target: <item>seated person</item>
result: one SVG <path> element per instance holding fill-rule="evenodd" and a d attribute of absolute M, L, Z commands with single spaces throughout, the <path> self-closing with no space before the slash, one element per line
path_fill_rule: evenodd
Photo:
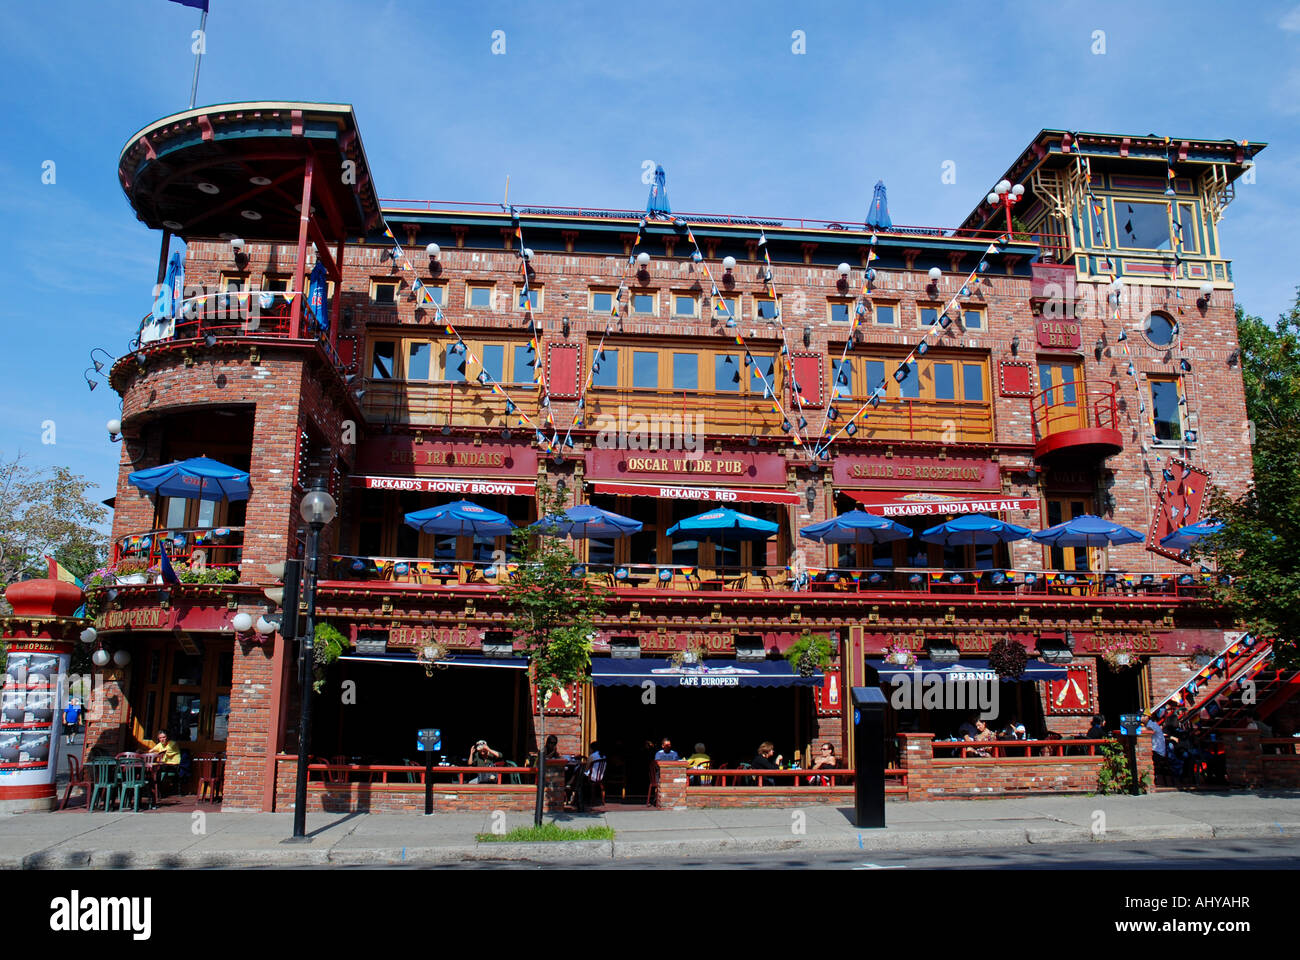
<path fill-rule="evenodd" d="M 783 756 L 775 754 L 774 745 L 770 742 L 766 741 L 761 744 L 755 757 L 751 762 L 751 768 L 758 769 L 777 770 L 782 768 Z M 759 786 L 776 786 L 775 778 L 759 778 Z"/>
<path fill-rule="evenodd" d="M 577 808 L 581 811 L 587 810 L 595 783 L 603 778 L 605 765 L 608 761 L 599 748 L 598 741 L 591 741 L 589 748 L 589 753 L 585 759 L 579 766 L 575 775 L 576 801 Z"/>
<path fill-rule="evenodd" d="M 821 769 L 829 770 L 838 768 L 839 763 L 834 751 L 834 745 L 825 741 L 821 746 L 818 754 L 810 765 L 810 769 L 815 771 Z M 813 785 L 826 785 L 831 781 L 824 777 L 815 775 L 808 778 L 808 784 Z"/>
<path fill-rule="evenodd" d="M 1091 723 L 1085 735 L 1085 739 L 1106 739 L 1108 736 L 1105 720 L 1102 715 L 1098 714 L 1092 717 Z"/>
<path fill-rule="evenodd" d="M 157 755 L 156 763 L 180 766 L 180 753 L 179 746 L 168 737 L 166 731 L 159 731 L 156 742 L 148 749 L 147 753 Z"/>
<path fill-rule="evenodd" d="M 976 716 L 972 713 L 959 727 L 957 733 L 957 739 L 966 740 L 973 740 L 978 732 L 977 728 L 975 724 Z"/>
<path fill-rule="evenodd" d="M 544 746 L 544 757 L 549 760 L 561 758 L 558 752 L 558 737 L 552 734 L 547 736 Z"/>
<path fill-rule="evenodd" d="M 680 756 L 672 747 L 671 741 L 668 737 L 664 737 L 661 742 L 661 748 L 655 754 L 653 759 L 657 762 L 662 761 L 675 761 L 680 760 Z"/>
<path fill-rule="evenodd" d="M 974 735 L 963 735 L 964 740 L 981 742 L 994 741 L 998 738 L 988 726 L 987 722 L 981 717 L 977 717 L 974 722 Z M 989 750 L 985 748 L 978 748 L 973 751 L 976 756 L 987 757 L 991 755 Z"/>
<path fill-rule="evenodd" d="M 689 769 L 699 769 L 708 768 L 711 763 L 711 758 L 706 751 L 705 744 L 697 742 L 693 753 L 686 761 Z M 690 776 L 690 785 L 712 785 L 712 777 Z"/>
<path fill-rule="evenodd" d="M 472 749 L 468 765 L 475 767 L 491 767 L 499 764 L 503 754 L 490 748 L 485 740 L 478 740 Z M 498 776 L 493 773 L 485 773 L 474 777 L 467 783 L 474 784 L 498 784 Z"/>

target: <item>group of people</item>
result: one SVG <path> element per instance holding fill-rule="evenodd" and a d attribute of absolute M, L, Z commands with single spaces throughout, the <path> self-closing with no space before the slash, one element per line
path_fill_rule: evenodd
<path fill-rule="evenodd" d="M 760 744 L 754 757 L 749 763 L 740 766 L 758 770 L 803 769 L 796 752 L 795 761 L 787 768 L 783 755 L 777 754 L 773 742 L 765 741 Z M 807 770 L 812 771 L 837 769 L 840 765 L 833 744 L 824 741 L 820 747 L 816 756 L 809 759 Z M 692 754 L 685 759 L 689 770 L 701 770 L 713 767 L 713 763 L 704 743 L 696 743 Z M 671 740 L 665 736 L 653 758 L 657 762 L 682 760 L 681 756 L 673 749 Z M 694 786 L 710 786 L 714 778 L 701 774 L 691 774 L 688 782 Z M 827 785 L 827 778 L 817 773 L 811 773 L 804 781 L 811 785 Z M 777 778 L 759 776 L 757 780 L 760 786 L 777 786 Z M 797 784 L 801 778 L 785 779 L 786 783 Z"/>

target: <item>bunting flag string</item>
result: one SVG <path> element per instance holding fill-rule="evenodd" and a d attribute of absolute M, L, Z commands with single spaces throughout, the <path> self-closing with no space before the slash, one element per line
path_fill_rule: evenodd
<path fill-rule="evenodd" d="M 987 259 L 982 259 L 963 281 L 938 315 L 937 322 L 924 332 L 920 340 L 903 361 L 894 374 L 896 380 L 900 382 L 910 373 L 911 364 L 918 355 L 923 355 L 930 349 L 929 336 L 936 331 L 946 332 L 952 323 L 949 313 L 963 295 L 969 295 L 969 287 L 988 266 Z M 888 376 L 884 376 L 873 390 L 867 401 L 828 438 L 824 438 L 815 455 L 823 458 L 832 443 L 842 435 L 856 435 L 858 420 L 869 416 L 868 408 L 878 407 L 885 393 Z M 1008 240 L 1008 236 L 1003 234 L 985 250 L 985 258 L 1000 252 L 999 244 Z"/>
<path fill-rule="evenodd" d="M 832 412 L 837 410 L 833 401 L 840 395 L 840 383 L 842 376 L 847 381 L 843 396 L 851 396 L 851 381 L 843 371 L 848 352 L 855 343 L 858 330 L 865 317 L 866 304 L 870 294 L 875 277 L 875 271 L 872 265 L 878 256 L 876 252 L 877 234 L 873 232 L 868 245 L 867 263 L 863 273 L 863 282 L 859 295 L 854 304 L 850 328 L 840 359 L 832 370 L 832 386 L 830 399 L 824 411 L 821 425 L 818 431 L 819 437 L 824 440 L 832 419 Z M 856 433 L 856 425 L 852 432 Z"/>

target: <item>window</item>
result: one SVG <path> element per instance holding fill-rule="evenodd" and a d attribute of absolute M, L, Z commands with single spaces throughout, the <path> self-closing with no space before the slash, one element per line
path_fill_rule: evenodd
<path fill-rule="evenodd" d="M 1171 248 L 1171 233 L 1168 206 L 1162 202 L 1127 201 L 1116 199 L 1114 204 L 1119 246 L 1123 248 L 1161 250 Z"/>
<path fill-rule="evenodd" d="M 725 392 L 740 393 L 742 386 L 740 356 L 733 354 L 714 354 L 714 392 Z"/>
<path fill-rule="evenodd" d="M 851 301 L 829 301 L 828 306 L 829 318 L 831 322 L 842 323 L 847 323 L 851 321 L 853 305 Z"/>
<path fill-rule="evenodd" d="M 244 292 L 247 288 L 247 278 L 242 276 L 235 276 L 223 274 L 221 277 L 221 291 L 225 293 L 233 293 Z"/>
<path fill-rule="evenodd" d="M 984 364 L 966 363 L 961 365 L 963 370 L 963 400 L 970 402 L 985 402 L 985 369 Z"/>
<path fill-rule="evenodd" d="M 486 343 L 481 346 L 479 355 L 481 371 L 487 374 L 493 382 L 500 382 L 504 380 L 505 345 L 498 343 L 494 344 Z"/>
<path fill-rule="evenodd" d="M 461 382 L 467 381 L 466 370 L 468 358 L 466 349 L 459 344 L 453 342 L 447 344 L 444 348 L 442 359 L 443 379 L 448 381 Z"/>
<path fill-rule="evenodd" d="M 698 310 L 698 301 L 694 295 L 686 294 L 673 294 L 673 312 L 674 316 L 685 317 L 696 317 Z"/>
<path fill-rule="evenodd" d="M 984 310 L 968 308 L 963 310 L 963 325 L 968 330 L 981 330 L 985 329 L 984 320 Z"/>
<path fill-rule="evenodd" d="M 835 359 L 832 364 L 832 397 L 849 396 L 853 394 L 852 388 L 853 384 L 852 379 L 853 361 L 850 357 L 843 360 Z"/>
<path fill-rule="evenodd" d="M 935 400 L 956 400 L 956 386 L 954 378 L 954 364 L 946 361 L 936 361 L 931 365 Z"/>
<path fill-rule="evenodd" d="M 656 305 L 657 296 L 653 293 L 634 293 L 631 298 L 631 314 L 641 316 L 652 316 L 656 314 Z"/>
<path fill-rule="evenodd" d="M 432 343 L 414 341 L 408 344 L 407 380 L 427 380 L 432 379 L 431 375 Z"/>
<path fill-rule="evenodd" d="M 468 284 L 466 290 L 466 307 L 474 308 L 492 309 L 493 303 L 494 287 L 490 285 L 476 284 Z"/>
<path fill-rule="evenodd" d="M 1153 421 L 1156 439 L 1163 441 L 1178 441 L 1182 439 L 1183 433 L 1181 399 L 1178 380 L 1174 378 L 1153 378 L 1150 381 Z"/>
<path fill-rule="evenodd" d="M 592 380 L 592 387 L 618 387 L 618 377 L 619 349 L 604 348 L 598 355 L 593 365 L 594 369 Z"/>
<path fill-rule="evenodd" d="M 713 309 L 716 317 L 724 320 L 729 317 L 739 320 L 738 303 L 735 297 L 720 296 L 713 298 Z"/>
<path fill-rule="evenodd" d="M 371 280 L 371 301 L 376 304 L 392 305 L 397 302 L 398 281 L 383 281 Z"/>
<path fill-rule="evenodd" d="M 658 388 L 659 356 L 657 351 L 634 351 L 632 356 L 633 368 L 633 380 L 632 384 L 634 388 Z"/>
<path fill-rule="evenodd" d="M 394 379 L 396 344 L 392 341 L 376 341 L 373 346 L 370 378 L 375 379 Z"/>
<path fill-rule="evenodd" d="M 530 287 L 526 293 L 522 286 L 516 287 L 513 301 L 515 309 L 522 310 L 527 306 L 533 311 L 541 311 L 543 299 L 542 289 L 538 287 Z"/>
<path fill-rule="evenodd" d="M 589 291 L 590 299 L 589 307 L 593 311 L 609 315 L 613 309 L 614 305 L 614 293 L 609 291 L 594 291 Z"/>
<path fill-rule="evenodd" d="M 672 385 L 675 390 L 699 390 L 698 354 L 694 353 L 688 353 L 674 352 L 672 356 Z"/>
<path fill-rule="evenodd" d="M 290 278 L 282 276 L 273 276 L 267 275 L 263 277 L 261 288 L 262 291 L 277 292 L 286 293 L 290 291 Z"/>
<path fill-rule="evenodd" d="M 907 399 L 920 399 L 920 383 L 918 362 L 914 360 L 907 364 L 905 371 L 901 363 L 895 364 L 895 378 L 898 383 L 900 397 Z M 902 378 L 899 380 L 899 371 L 902 371 Z"/>
<path fill-rule="evenodd" d="M 512 374 L 510 382 L 515 383 L 532 383 L 535 379 L 535 351 L 531 343 L 513 345 L 513 363 Z"/>
<path fill-rule="evenodd" d="M 885 364 L 884 360 L 866 359 L 864 367 L 866 378 L 864 386 L 865 395 L 869 397 L 878 394 L 884 396 L 887 391 Z"/>
<path fill-rule="evenodd" d="M 878 325 L 888 325 L 892 326 L 897 324 L 897 305 L 890 303 L 875 303 L 873 313 L 873 322 Z"/>
<path fill-rule="evenodd" d="M 1196 205 L 1191 203 L 1178 203 L 1178 222 L 1184 253 L 1198 253 L 1200 249 L 1199 238 L 1199 219 Z"/>
<path fill-rule="evenodd" d="M 750 369 L 750 392 L 763 396 L 765 390 L 764 381 L 768 389 L 775 389 L 775 379 L 774 374 L 775 358 L 770 356 L 754 356 Z"/>
<path fill-rule="evenodd" d="M 446 307 L 446 284 L 433 284 L 427 281 L 422 283 L 423 288 L 428 294 L 431 299 L 432 303 L 440 307 Z"/>
<path fill-rule="evenodd" d="M 764 298 L 754 297 L 754 315 L 755 319 L 768 320 L 775 320 L 777 317 L 777 306 L 775 301 L 769 298 Z"/>
<path fill-rule="evenodd" d="M 1164 347 L 1171 345 L 1174 340 L 1174 320 L 1166 314 L 1159 312 L 1153 312 L 1147 318 L 1144 324 L 1144 331 L 1147 338 L 1153 345 Z"/>
<path fill-rule="evenodd" d="M 918 305 L 920 326 L 932 326 L 938 322 L 940 311 L 939 307 L 927 307 Z"/>

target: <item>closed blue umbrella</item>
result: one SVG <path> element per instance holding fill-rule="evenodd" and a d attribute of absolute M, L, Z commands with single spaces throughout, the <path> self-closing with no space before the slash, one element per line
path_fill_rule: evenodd
<path fill-rule="evenodd" d="M 562 514 L 548 516 L 531 525 L 530 529 L 553 535 L 563 535 L 578 539 L 607 539 L 623 537 L 639 532 L 643 527 L 642 523 L 592 505 L 583 504 L 571 507 Z"/>
<path fill-rule="evenodd" d="M 887 203 L 886 188 L 882 180 L 878 180 L 875 185 L 871 205 L 865 223 L 868 228 L 887 230 L 892 228 L 892 222 L 889 215 Z"/>
<path fill-rule="evenodd" d="M 1202 538 L 1219 532 L 1223 529 L 1224 523 L 1214 520 L 1205 520 L 1182 527 L 1162 538 L 1160 544 L 1168 549 L 1186 550 L 1197 543 Z"/>
<path fill-rule="evenodd" d="M 223 499 L 246 500 L 250 495 L 249 473 L 205 457 L 197 457 L 135 472 L 128 475 L 128 482 L 144 492 L 163 496 L 218 501 Z"/>
<path fill-rule="evenodd" d="M 887 542 L 909 538 L 912 534 L 911 529 L 888 518 L 876 515 L 860 509 L 854 509 L 822 522 L 801 528 L 800 535 L 816 542 L 842 544 Z"/>
<path fill-rule="evenodd" d="M 1085 514 L 1041 531 L 1031 533 L 1030 538 L 1037 542 L 1056 547 L 1068 548 L 1083 547 L 1103 547 L 1109 545 L 1140 543 L 1145 539 L 1142 534 L 1120 524 L 1092 515 Z"/>
<path fill-rule="evenodd" d="M 184 268 L 180 252 L 174 252 L 170 257 L 161 289 L 154 303 L 152 315 L 155 321 L 176 318 L 183 294 Z"/>
<path fill-rule="evenodd" d="M 987 545 L 1018 540 L 1030 536 L 1031 532 L 1028 528 L 1004 522 L 996 518 L 981 514 L 971 514 L 960 516 L 924 531 L 920 536 L 921 540 L 946 546 L 961 545 Z"/>
<path fill-rule="evenodd" d="M 464 536 L 495 536 L 510 533 L 516 526 L 504 515 L 471 502 L 462 500 L 404 515 L 405 524 L 425 533 Z"/>
<path fill-rule="evenodd" d="M 779 528 L 777 524 L 727 508 L 718 508 L 683 520 L 670 527 L 665 534 L 671 539 L 686 538 L 693 536 L 727 540 L 765 540 L 776 534 Z"/>
<path fill-rule="evenodd" d="M 310 276 L 308 290 L 308 305 L 323 331 L 329 330 L 328 277 L 324 264 L 318 260 L 312 270 Z"/>
<path fill-rule="evenodd" d="M 662 166 L 657 163 L 647 202 L 646 211 L 646 216 L 672 216 L 666 192 L 666 172 Z"/>

